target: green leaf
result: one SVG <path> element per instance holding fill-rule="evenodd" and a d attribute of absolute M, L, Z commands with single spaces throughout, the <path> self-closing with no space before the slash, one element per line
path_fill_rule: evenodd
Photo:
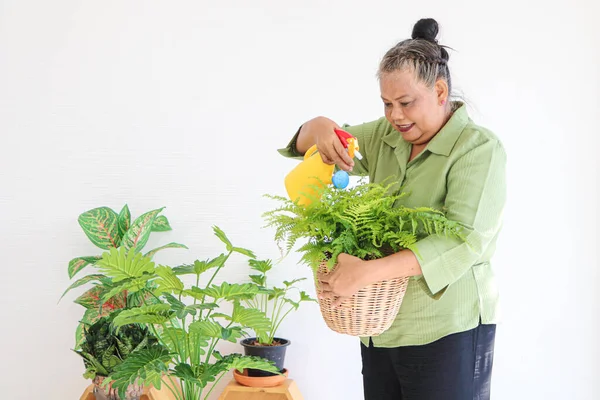
<path fill-rule="evenodd" d="M 166 216 L 157 216 L 152 225 L 152 232 L 163 232 L 172 230 L 172 229 Z"/>
<path fill-rule="evenodd" d="M 176 314 L 177 318 L 183 319 L 189 314 L 195 316 L 198 310 L 210 309 L 211 310 L 216 308 L 219 306 L 215 303 L 205 303 L 201 304 L 187 305 L 176 298 L 170 294 L 164 294 L 165 299 L 168 301 L 171 306 L 171 308 Z"/>
<path fill-rule="evenodd" d="M 180 266 L 172 268 L 176 275 L 180 275 L 191 274 L 200 275 L 205 272 L 213 268 L 223 266 L 223 265 L 227 258 L 227 255 L 222 254 L 217 257 L 211 260 L 204 261 L 198 260 L 194 261 L 194 263 Z"/>
<path fill-rule="evenodd" d="M 269 372 L 279 373 L 279 370 L 275 367 L 274 363 L 265 359 L 259 357 L 253 356 L 242 356 L 238 354 L 229 354 L 215 364 L 219 364 L 223 366 L 218 369 L 223 369 L 226 371 L 233 369 L 236 369 L 242 373 L 245 368 L 257 369 Z"/>
<path fill-rule="evenodd" d="M 268 271 L 272 269 L 272 261 L 270 260 L 260 260 L 252 259 L 248 261 L 251 268 L 252 269 L 260 272 L 265 275 Z"/>
<path fill-rule="evenodd" d="M 119 235 L 122 239 L 123 238 L 125 234 L 130 227 L 131 223 L 131 214 L 127 204 L 125 204 L 118 216 L 118 227 Z"/>
<path fill-rule="evenodd" d="M 102 295 L 102 301 L 107 302 L 114 296 L 127 292 L 128 295 L 135 293 L 147 288 L 147 281 L 155 276 L 149 274 L 145 274 L 140 277 L 130 278 L 120 281 L 119 280 L 120 284 L 113 287 L 108 290 Z"/>
<path fill-rule="evenodd" d="M 115 367 L 115 371 L 110 375 L 109 379 L 114 381 L 112 384 L 114 388 L 118 389 L 120 398 L 124 399 L 127 387 L 139 378 L 145 385 L 152 385 L 160 390 L 163 375 L 168 373 L 168 363 L 172 360 L 172 356 L 168 350 L 161 346 L 157 345 L 152 347 L 135 352 L 129 355 L 122 363 Z"/>
<path fill-rule="evenodd" d="M 155 281 L 158 285 L 157 293 L 175 293 L 179 294 L 183 292 L 184 286 L 183 282 L 179 279 L 170 267 L 164 266 L 160 266 L 155 269 L 155 273 L 160 277 Z"/>
<path fill-rule="evenodd" d="M 227 251 L 232 251 L 233 247 L 232 243 L 230 241 L 227 237 L 225 233 L 218 227 L 217 226 L 213 226 L 213 231 L 216 236 L 226 245 Z"/>
<path fill-rule="evenodd" d="M 197 334 L 201 336 L 206 337 L 221 339 L 222 330 L 222 326 L 216 322 L 208 320 L 203 320 L 199 321 L 195 321 L 189 325 L 189 331 Z"/>
<path fill-rule="evenodd" d="M 111 209 L 107 207 L 100 207 L 84 212 L 78 217 L 78 221 L 84 232 L 94 245 L 102 249 L 109 250 L 107 249 L 118 247 L 120 240 L 117 223 L 118 215 Z"/>
<path fill-rule="evenodd" d="M 88 256 L 84 257 L 77 257 L 73 259 L 69 262 L 68 270 L 69 278 L 73 278 L 76 274 L 88 265 L 95 263 L 102 258 L 99 256 Z"/>
<path fill-rule="evenodd" d="M 238 300 L 246 300 L 251 299 L 259 293 L 260 289 L 257 285 L 251 283 L 239 284 L 231 284 L 224 282 L 220 285 L 211 285 L 211 287 L 205 289 L 201 289 L 196 287 L 192 287 L 192 290 L 187 292 L 194 297 L 204 295 L 215 299 Z"/>
<path fill-rule="evenodd" d="M 257 332 L 265 332 L 271 328 L 271 322 L 263 312 L 257 309 L 251 308 L 246 308 L 236 302 L 233 309 L 232 316 L 232 321 L 237 323 L 243 326 L 251 329 Z"/>
<path fill-rule="evenodd" d="M 266 282 L 266 276 L 262 275 L 251 275 L 249 276 L 253 283 L 254 283 L 260 286 L 264 286 Z"/>
<path fill-rule="evenodd" d="M 69 291 L 73 289 L 81 286 L 92 281 L 98 281 L 103 278 L 105 278 L 105 275 L 99 274 L 92 274 L 79 279 L 70 285 L 65 291 L 62 295 L 61 298 L 65 296 Z"/>
<path fill-rule="evenodd" d="M 135 220 L 123 238 L 121 245 L 127 249 L 133 249 L 136 251 L 140 251 L 146 244 L 152 230 L 152 226 L 157 216 L 165 207 L 150 211 L 136 218 Z"/>
<path fill-rule="evenodd" d="M 172 242 L 154 249 L 146 253 L 145 256 L 146 257 L 152 258 L 158 251 L 169 248 L 179 248 L 188 249 L 188 247 L 182 244 Z"/>
<path fill-rule="evenodd" d="M 74 350 L 76 351 L 80 350 L 81 346 L 81 344 L 84 340 L 85 339 L 84 330 L 85 324 L 82 322 L 80 322 L 77 327 L 76 329 Z"/>
<path fill-rule="evenodd" d="M 174 375 L 179 378 L 185 381 L 196 384 L 201 385 L 201 382 L 197 379 L 196 374 L 193 369 L 189 364 L 185 363 L 180 363 L 175 366 L 174 371 Z"/>
<path fill-rule="evenodd" d="M 130 324 L 161 324 L 168 321 L 174 317 L 174 315 L 170 310 L 170 304 L 159 303 L 161 304 L 145 305 L 140 307 L 124 310 L 117 315 L 113 321 L 113 326 L 118 327 Z"/>
<path fill-rule="evenodd" d="M 282 299 L 287 303 L 293 306 L 293 307 L 296 311 L 299 307 L 299 303 L 295 302 L 290 299 L 286 298 Z"/>
<path fill-rule="evenodd" d="M 129 278 L 139 277 L 146 273 L 152 273 L 154 270 L 154 264 L 150 258 L 142 256 L 140 253 L 136 253 L 133 249 L 128 251 L 128 250 L 122 247 L 119 249 L 112 249 L 108 252 L 103 253 L 101 260 L 97 262 L 97 267 L 104 273 L 112 278 L 116 282 Z"/>
<path fill-rule="evenodd" d="M 101 295 L 104 290 L 101 286 L 94 286 L 84 293 L 77 298 L 74 302 L 82 306 L 87 309 L 97 307 L 99 308 L 101 303 L 100 298 Z"/>
<path fill-rule="evenodd" d="M 248 257 L 252 258 L 256 257 L 253 251 L 244 248 L 236 247 L 232 247 L 231 251 L 236 252 L 240 254 L 246 255 Z"/>
<path fill-rule="evenodd" d="M 283 281 L 283 282 L 287 289 L 288 288 L 289 288 L 295 284 L 295 283 L 306 280 L 306 278 L 300 278 L 290 281 Z"/>
<path fill-rule="evenodd" d="M 305 291 L 301 291 L 300 293 L 301 299 L 300 297 L 300 302 L 308 301 L 317 302 L 317 300 L 309 296 Z"/>

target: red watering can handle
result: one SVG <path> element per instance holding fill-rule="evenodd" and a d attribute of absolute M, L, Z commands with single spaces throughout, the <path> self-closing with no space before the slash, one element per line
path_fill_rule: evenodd
<path fill-rule="evenodd" d="M 342 144 L 345 148 L 348 148 L 348 139 L 354 138 L 351 134 L 341 129 L 335 128 L 334 129 L 334 130 L 340 140 Z"/>

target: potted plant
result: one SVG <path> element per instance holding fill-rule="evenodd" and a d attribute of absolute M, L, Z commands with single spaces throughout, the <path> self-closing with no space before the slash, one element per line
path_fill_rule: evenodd
<path fill-rule="evenodd" d="M 95 265 L 103 275 L 119 283 L 119 289 L 143 299 L 144 305 L 123 310 L 114 318 L 112 325 L 117 328 L 133 324 L 146 325 L 162 346 L 154 346 L 131 353 L 107 378 L 122 397 L 131 383 L 153 384 L 159 390 L 164 383 L 177 400 L 192 400 L 207 399 L 214 387 L 207 389 L 208 383 L 217 383 L 225 373 L 233 369 L 241 371 L 249 367 L 278 373 L 278 369 L 269 361 L 256 357 L 237 354 L 222 355 L 216 349 L 219 342 L 224 340 L 236 343 L 250 329 L 262 335 L 270 326 L 270 321 L 262 311 L 244 306 L 243 302 L 254 298 L 262 289 L 255 283 L 240 284 L 224 282 L 217 285 L 213 282 L 232 254 L 238 253 L 255 259 L 253 251 L 233 246 L 223 231 L 217 227 L 213 227 L 214 234 L 225 244 L 227 251 L 212 259 L 198 260 L 191 264 L 172 267 L 155 264 L 150 257 L 137 252 L 132 248 L 110 248 Z M 186 285 L 180 277 L 189 275 L 196 285 Z M 225 304 L 231 305 L 231 313 L 218 312 L 220 307 Z M 208 279 L 206 284 L 200 285 L 205 275 Z"/>
<path fill-rule="evenodd" d="M 92 379 L 98 396 L 105 396 L 111 399 L 118 399 L 114 390 L 110 390 L 110 381 L 105 380 L 115 366 L 127 358 L 132 350 L 117 344 L 126 341 L 147 338 L 148 344 L 141 342 L 140 349 L 157 341 L 146 333 L 147 329 L 136 325 L 127 326 L 124 333 L 118 334 L 108 328 L 106 321 L 113 319 L 120 310 L 137 306 L 154 301 L 148 293 L 142 299 L 139 292 L 128 292 L 117 279 L 101 274 L 93 273 L 76 280 L 64 292 L 61 299 L 71 290 L 89 283 L 93 285 L 74 301 L 84 307 L 85 311 L 76 330 L 76 342 L 73 350 L 84 358 L 86 369 L 84 377 Z M 99 207 L 86 211 L 78 216 L 78 222 L 85 234 L 95 246 L 103 250 L 118 249 L 130 249 L 137 254 L 143 250 L 152 232 L 163 232 L 172 230 L 168 220 L 164 215 L 159 215 L 163 208 L 149 211 L 136 218 L 133 222 L 128 205 L 124 205 L 118 214 L 109 207 Z M 85 268 L 89 266 L 98 266 L 102 261 L 102 255 L 75 257 L 69 262 L 68 271 L 69 277 L 73 278 Z M 168 248 L 188 248 L 180 243 L 169 243 L 144 253 L 145 257 L 152 258 L 158 251 Z M 142 388 L 133 384 L 126 390 L 128 398 Z M 154 288 L 153 283 L 149 281 L 145 283 L 147 290 Z M 107 389 L 100 388 L 101 381 Z M 96 352 L 89 352 L 92 347 Z"/>
<path fill-rule="evenodd" d="M 283 374 L 286 349 L 291 343 L 289 339 L 277 337 L 277 331 L 284 319 L 293 311 L 298 309 L 301 302 L 316 301 L 304 291 L 299 290 L 294 284 L 306 278 L 301 278 L 290 281 L 283 281 L 283 287 L 269 286 L 267 282 L 267 274 L 273 267 L 272 260 L 263 260 L 251 259 L 249 262 L 251 269 L 259 273 L 249 276 L 252 282 L 265 289 L 253 298 L 245 301 L 247 306 L 261 311 L 269 317 L 269 327 L 262 332 L 256 332 L 254 337 L 247 338 L 241 341 L 246 355 L 256 356 L 273 361 L 278 370 Z M 271 372 L 248 368 L 247 375 L 251 377 L 260 377 L 276 375 Z M 298 291 L 297 296 L 291 297 L 292 291 Z"/>
<path fill-rule="evenodd" d="M 172 229 L 166 216 L 160 214 L 164 207 L 146 212 L 135 219 L 132 224 L 130 210 L 126 203 L 118 214 L 109 207 L 98 207 L 87 211 L 79 215 L 78 222 L 85 234 L 95 246 L 103 250 L 118 248 L 132 249 L 136 252 L 142 252 L 152 232 L 164 232 Z M 74 301 L 85 308 L 84 314 L 77 328 L 75 350 L 79 349 L 85 327 L 89 326 L 102 317 L 115 310 L 142 304 L 141 299 L 135 294 L 130 294 L 125 290 L 121 290 L 117 282 L 109 277 L 99 274 L 90 274 L 75 281 L 66 289 L 61 298 L 65 296 L 71 290 L 91 282 L 92 286 Z M 68 263 L 68 277 L 72 279 L 86 267 L 96 265 L 101 259 L 100 255 L 75 257 Z M 169 243 L 144 253 L 146 257 L 153 257 L 158 251 L 169 248 L 188 248 L 184 245 L 177 243 Z"/>
<path fill-rule="evenodd" d="M 106 386 L 104 381 L 129 355 L 141 350 L 150 348 L 158 345 L 157 339 L 149 333 L 147 328 L 134 324 L 123 326 L 117 333 L 111 326 L 112 321 L 118 312 L 102 317 L 89 326 L 84 327 L 83 338 L 80 345 L 80 349 L 74 351 L 83 358 L 86 369 L 84 377 L 94 382 L 94 392 L 97 400 L 115 400 L 119 399 L 115 389 L 110 387 L 110 381 Z M 135 382 L 127 387 L 124 399 L 133 400 L 138 400 L 144 391 L 142 386 Z"/>
<path fill-rule="evenodd" d="M 377 259 L 405 249 L 410 249 L 418 253 L 414 243 L 429 235 L 444 235 L 464 239 L 459 223 L 448 220 L 442 211 L 427 207 L 410 208 L 396 205 L 397 201 L 409 193 L 398 191 L 395 184 L 371 183 L 361 180 L 355 187 L 343 190 L 330 185 L 314 185 L 315 201 L 305 206 L 280 196 L 267 196 L 281 204 L 276 208 L 263 214 L 269 227 L 275 227 L 275 240 L 286 256 L 299 240 L 303 240 L 304 244 L 296 250 L 302 254 L 301 261 L 317 272 L 329 273 L 335 267 L 338 255 L 345 253 L 366 260 Z M 342 303 L 342 307 L 334 307 L 330 299 L 319 299 L 321 312 L 328 326 L 338 332 L 356 336 L 367 336 L 378 335 L 390 326 L 398 311 L 409 280 L 405 277 L 370 285 Z M 381 304 L 386 306 L 372 308 L 371 304 Z"/>

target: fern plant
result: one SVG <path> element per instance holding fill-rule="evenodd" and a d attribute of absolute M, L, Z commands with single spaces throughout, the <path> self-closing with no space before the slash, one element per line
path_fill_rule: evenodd
<path fill-rule="evenodd" d="M 233 354 L 223 356 L 215 348 L 222 339 L 234 343 L 250 329 L 256 332 L 266 332 L 271 322 L 261 310 L 244 307 L 243 302 L 252 299 L 264 290 L 254 283 L 236 284 L 222 283 L 217 285 L 212 283 L 233 253 L 238 253 L 250 258 L 255 258 L 253 251 L 234 246 L 220 228 L 213 227 L 214 234 L 225 244 L 227 251 L 215 258 L 175 267 L 156 265 L 149 256 L 136 253 L 135 249 L 113 248 L 103 254 L 101 260 L 96 263 L 99 271 L 116 285 L 112 293 L 126 291 L 142 300 L 144 305 L 123 310 L 114 318 L 113 326 L 119 328 L 133 324 L 147 326 L 162 346 L 155 346 L 132 353 L 105 379 L 122 395 L 130 384 L 136 383 L 151 384 L 159 389 L 164 383 L 177 400 L 196 400 L 208 398 L 212 389 L 207 390 L 207 385 L 212 382 L 216 383 L 228 370 L 250 368 L 277 373 L 277 369 L 269 362 L 260 358 Z M 225 304 L 231 305 L 231 313 L 221 313 L 220 307 Z M 185 285 L 181 277 L 189 276 L 196 284 Z M 200 285 L 201 278 L 206 274 L 210 277 L 205 285 Z"/>
<path fill-rule="evenodd" d="M 285 280 L 282 287 L 273 286 L 269 286 L 267 280 L 267 273 L 273 268 L 272 260 L 262 260 L 252 259 L 248 261 L 251 269 L 258 272 L 249 276 L 252 282 L 263 288 L 263 291 L 253 298 L 245 301 L 247 306 L 262 311 L 265 315 L 269 316 L 269 328 L 261 332 L 255 332 L 258 344 L 263 345 L 272 345 L 276 334 L 279 327 L 285 318 L 293 311 L 297 310 L 302 302 L 316 302 L 316 300 L 308 295 L 305 291 L 301 291 L 294 285 L 298 282 L 305 280 L 307 278 L 300 278 L 289 281 Z M 290 294 L 297 290 L 297 295 L 293 297 Z"/>
<path fill-rule="evenodd" d="M 275 240 L 286 256 L 301 239 L 305 243 L 296 250 L 302 254 L 301 261 L 316 270 L 322 261 L 328 259 L 327 266 L 331 269 L 335 264 L 339 254 L 346 253 L 366 260 L 380 258 L 403 249 L 416 250 L 414 245 L 419 240 L 431 234 L 454 236 L 463 239 L 460 223 L 448 220 L 442 211 L 427 207 L 411 208 L 397 205 L 397 201 L 408 194 L 404 192 L 394 193 L 395 184 L 377 183 L 369 183 L 362 180 L 353 188 L 341 190 L 331 185 L 312 186 L 317 194 L 311 203 L 305 206 L 281 196 L 265 195 L 278 202 L 280 206 L 263 214 L 267 222 L 266 227 L 275 227 Z"/>
<path fill-rule="evenodd" d="M 155 209 L 142 214 L 133 221 L 127 204 L 122 207 L 119 213 L 108 207 L 99 207 L 86 211 L 78 216 L 78 222 L 90 242 L 102 250 L 118 249 L 122 251 L 132 250 L 131 257 L 140 253 L 144 248 L 152 232 L 164 232 L 172 229 L 166 216 L 160 214 L 164 208 Z M 76 341 L 74 349 L 79 349 L 84 336 L 84 329 L 103 317 L 108 316 L 112 311 L 143 304 L 138 294 L 131 294 L 121 288 L 117 283 L 120 277 L 112 278 L 102 274 L 90 274 L 76 280 L 66 289 L 61 298 L 72 289 L 91 283 L 92 286 L 74 301 L 84 307 L 85 311 L 76 331 Z M 101 255 L 75 257 L 69 262 L 68 269 L 69 278 L 73 278 L 85 268 L 89 266 L 101 266 L 103 262 Z M 144 253 L 144 258 L 151 258 L 159 251 L 169 248 L 188 248 L 184 245 L 177 243 L 169 243 Z"/>

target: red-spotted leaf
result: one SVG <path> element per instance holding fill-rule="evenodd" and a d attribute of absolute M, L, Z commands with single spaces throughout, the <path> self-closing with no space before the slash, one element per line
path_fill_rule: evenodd
<path fill-rule="evenodd" d="M 152 226 L 157 216 L 165 207 L 150 211 L 136 218 L 122 240 L 121 244 L 126 250 L 133 249 L 138 252 L 144 247 L 148 240 L 150 234 L 152 230 Z"/>
<path fill-rule="evenodd" d="M 95 286 L 90 289 L 77 298 L 74 302 L 82 306 L 87 309 L 94 308 L 99 308 L 101 304 L 100 298 L 104 289 L 100 286 Z"/>
<path fill-rule="evenodd" d="M 146 257 L 152 258 L 158 251 L 169 248 L 181 248 L 188 249 L 188 247 L 182 244 L 172 242 L 172 243 L 167 244 L 154 249 L 146 253 L 145 256 Z"/>
<path fill-rule="evenodd" d="M 130 228 L 131 224 L 131 214 L 127 204 L 122 208 L 118 216 L 118 229 L 119 235 L 122 239 L 129 228 Z"/>
<path fill-rule="evenodd" d="M 61 297 L 61 299 L 71 290 L 94 280 L 99 281 L 103 278 L 105 278 L 105 275 L 99 274 L 93 274 L 84 277 L 76 281 L 67 288 Z"/>
<path fill-rule="evenodd" d="M 73 259 L 69 262 L 68 270 L 69 278 L 73 278 L 76 274 L 88 265 L 93 264 L 102 258 L 99 256 L 87 256 L 83 257 L 77 257 Z"/>
<path fill-rule="evenodd" d="M 100 207 L 87 211 L 79 216 L 78 221 L 86 235 L 92 242 L 95 245 L 100 248 L 105 250 L 118 247 L 120 243 L 117 223 L 118 217 L 115 211 L 107 207 Z"/>
<path fill-rule="evenodd" d="M 156 218 L 152 225 L 152 231 L 155 232 L 161 232 L 168 231 L 172 230 L 172 229 L 166 216 L 161 215 Z"/>

